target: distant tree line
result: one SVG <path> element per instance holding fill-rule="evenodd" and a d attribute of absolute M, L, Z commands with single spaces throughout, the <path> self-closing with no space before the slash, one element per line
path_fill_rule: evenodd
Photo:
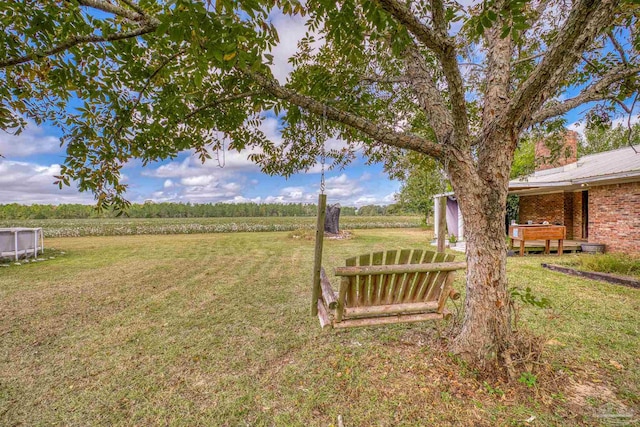
<path fill-rule="evenodd" d="M 298 203 L 285 204 L 267 203 L 262 204 L 254 203 L 227 203 L 205 204 L 177 203 L 152 203 L 148 202 L 143 204 L 132 204 L 125 215 L 132 218 L 194 218 L 217 217 L 274 217 L 297 216 L 315 216 L 317 212 L 317 205 Z M 0 204 L 0 220 L 35 219 L 67 219 L 110 218 L 116 216 L 116 212 L 107 210 L 97 211 L 93 205 L 73 204 L 47 205 L 24 205 L 14 203 L 10 204 Z M 376 216 L 408 214 L 413 212 L 396 205 L 383 206 L 377 205 L 368 205 L 358 208 L 347 206 L 341 207 L 341 216 Z"/>

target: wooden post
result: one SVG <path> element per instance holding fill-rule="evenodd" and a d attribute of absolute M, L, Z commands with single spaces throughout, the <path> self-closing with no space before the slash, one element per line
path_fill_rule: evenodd
<path fill-rule="evenodd" d="M 321 291 L 320 281 L 324 232 L 324 225 L 326 213 L 326 194 L 319 194 L 318 201 L 318 209 L 315 241 L 314 264 L 312 288 L 312 297 L 311 312 L 312 316 L 317 316 L 318 312 L 318 302 Z"/>
<path fill-rule="evenodd" d="M 437 252 L 444 253 L 445 249 L 446 233 L 446 196 L 440 196 L 438 206 L 436 207 L 438 210 L 438 222 L 437 245 Z"/>

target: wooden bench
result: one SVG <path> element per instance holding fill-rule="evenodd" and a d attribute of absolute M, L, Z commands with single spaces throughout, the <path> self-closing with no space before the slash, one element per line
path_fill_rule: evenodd
<path fill-rule="evenodd" d="M 467 268 L 465 262 L 453 262 L 455 256 L 418 249 L 406 249 L 370 253 L 347 259 L 346 266 L 336 268 L 335 275 L 341 277 L 339 292 L 334 292 L 323 268 L 320 273 L 320 284 L 321 290 L 317 302 L 317 313 L 322 327 L 341 328 L 442 319 L 451 315 L 445 308 L 447 298 L 457 299 L 461 295 L 452 288 L 455 271 Z"/>
<path fill-rule="evenodd" d="M 563 249 L 564 239 L 566 239 L 566 226 L 531 224 L 533 225 L 526 224 L 528 225 L 511 225 L 509 228 L 509 236 L 511 240 L 511 248 L 514 248 L 515 242 L 519 242 L 520 252 L 520 256 L 524 256 L 526 240 L 545 240 L 545 245 L 544 254 L 550 254 L 550 240 L 558 240 L 558 255 L 562 255 L 564 251 Z"/>

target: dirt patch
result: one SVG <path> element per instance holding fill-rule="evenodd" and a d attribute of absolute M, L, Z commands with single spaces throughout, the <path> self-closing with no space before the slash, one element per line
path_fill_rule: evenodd
<path fill-rule="evenodd" d="M 640 423 L 640 418 L 637 412 L 620 401 L 612 390 L 606 384 L 597 384 L 590 382 L 572 382 L 567 391 L 567 400 L 574 408 L 578 412 L 589 415 L 597 419 L 604 425 L 635 425 Z"/>
<path fill-rule="evenodd" d="M 351 239 L 355 236 L 354 235 L 351 231 L 345 230 L 343 230 L 336 234 L 330 233 L 326 233 L 325 231 L 325 237 L 326 239 L 339 240 L 344 240 Z"/>

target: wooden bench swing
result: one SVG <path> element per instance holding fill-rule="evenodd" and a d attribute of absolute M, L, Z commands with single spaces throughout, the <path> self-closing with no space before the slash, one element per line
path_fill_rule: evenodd
<path fill-rule="evenodd" d="M 452 288 L 455 271 L 467 268 L 465 262 L 453 262 L 454 255 L 416 249 L 391 250 L 384 252 L 376 252 L 348 258 L 345 267 L 335 268 L 335 275 L 341 278 L 339 293 L 333 290 L 322 265 L 322 257 L 324 230 L 324 220 L 326 212 L 326 194 L 319 194 L 313 279 L 311 312 L 313 316 L 318 316 L 322 328 L 342 328 L 443 319 L 452 315 L 444 308 L 447 298 L 458 299 L 460 294 Z"/>

